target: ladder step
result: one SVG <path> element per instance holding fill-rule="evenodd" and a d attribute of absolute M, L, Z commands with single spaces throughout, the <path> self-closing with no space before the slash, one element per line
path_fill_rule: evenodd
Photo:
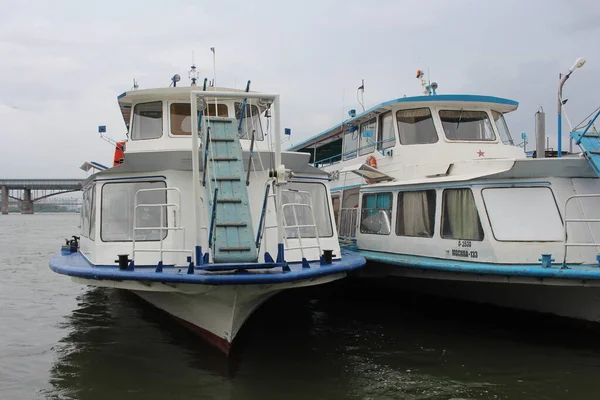
<path fill-rule="evenodd" d="M 219 250 L 222 251 L 250 251 L 250 247 L 220 247 Z"/>
<path fill-rule="evenodd" d="M 582 136 L 584 137 L 589 137 L 596 138 L 600 138 L 600 135 L 597 133 L 587 133 Z"/>
<path fill-rule="evenodd" d="M 225 161 L 230 162 L 237 161 L 239 160 L 235 157 L 215 157 L 211 158 L 211 161 Z"/>
<path fill-rule="evenodd" d="M 232 142 L 235 140 L 232 138 L 210 138 L 210 141 L 215 142 Z"/>
<path fill-rule="evenodd" d="M 239 181 L 241 180 L 240 177 L 217 177 L 212 179 L 219 181 Z"/>
<path fill-rule="evenodd" d="M 217 201 L 217 203 L 241 203 L 242 201 L 241 199 L 237 198 L 218 198 Z"/>
<path fill-rule="evenodd" d="M 224 222 L 222 223 L 216 223 L 216 226 L 219 227 L 245 227 L 248 225 L 244 222 Z"/>
<path fill-rule="evenodd" d="M 597 155 L 600 155 L 600 151 L 596 150 L 591 150 L 587 152 L 593 154 Z"/>

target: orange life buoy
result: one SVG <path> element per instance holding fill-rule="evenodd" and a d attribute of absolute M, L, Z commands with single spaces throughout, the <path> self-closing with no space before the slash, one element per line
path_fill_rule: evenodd
<path fill-rule="evenodd" d="M 372 155 L 371 155 L 366 159 L 365 164 L 371 167 L 376 169 L 377 167 L 377 162 L 376 158 Z M 369 179 L 366 179 L 365 177 L 366 182 L 369 184 L 373 183 L 374 182 Z"/>
<path fill-rule="evenodd" d="M 366 160 L 366 164 L 373 168 L 377 168 L 377 163 L 376 158 L 372 155 L 370 155 Z"/>

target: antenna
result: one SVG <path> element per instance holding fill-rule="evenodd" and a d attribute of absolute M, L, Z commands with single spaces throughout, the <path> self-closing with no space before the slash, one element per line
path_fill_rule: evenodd
<path fill-rule="evenodd" d="M 210 49 L 213 54 L 213 86 L 216 86 L 216 56 L 215 47 L 211 47 Z"/>
<path fill-rule="evenodd" d="M 136 90 L 140 87 L 139 86 L 135 78 L 133 78 L 133 85 L 132 90 Z"/>
<path fill-rule="evenodd" d="M 357 92 L 357 100 L 361 106 L 363 110 L 363 112 L 365 111 L 364 102 L 364 79 L 362 79 L 362 81 L 361 86 L 358 87 Z M 359 98 L 359 92 L 361 96 L 361 98 Z"/>

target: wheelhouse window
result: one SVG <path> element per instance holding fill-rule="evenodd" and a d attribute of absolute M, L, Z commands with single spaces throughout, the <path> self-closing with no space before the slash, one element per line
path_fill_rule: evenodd
<path fill-rule="evenodd" d="M 385 113 L 380 116 L 380 121 L 378 133 L 378 149 L 385 149 L 395 146 L 396 140 L 393 123 L 393 115 L 391 111 Z"/>
<path fill-rule="evenodd" d="M 170 131 L 172 135 L 191 135 L 192 128 L 191 123 L 191 107 L 190 103 L 172 103 L 170 106 Z M 205 115 L 211 116 L 228 117 L 228 108 L 226 104 L 217 104 L 215 109 L 215 103 L 208 103 Z"/>
<path fill-rule="evenodd" d="M 315 238 L 318 231 L 318 237 L 329 237 L 333 236 L 333 230 L 330 211 L 328 201 L 328 195 L 325 187 L 322 183 L 292 182 L 287 185 L 282 193 L 283 215 L 285 233 L 287 238 L 298 238 L 298 231 L 302 238 Z"/>
<path fill-rule="evenodd" d="M 497 241 L 562 241 L 564 237 L 564 227 L 554 197 L 550 188 L 546 187 L 513 187 L 509 188 L 486 188 L 482 190 L 482 194 L 493 234 Z"/>
<path fill-rule="evenodd" d="M 343 148 L 343 159 L 345 160 L 355 158 L 357 155 L 357 151 L 360 133 L 356 130 L 345 133 L 344 137 Z"/>
<path fill-rule="evenodd" d="M 396 114 L 400 143 L 403 145 L 426 144 L 436 143 L 438 140 L 438 136 L 433 121 L 430 109 L 428 108 L 417 108 L 419 109 L 399 110 Z"/>
<path fill-rule="evenodd" d="M 377 133 L 377 120 L 378 119 L 374 118 L 370 120 L 361 124 L 360 127 L 360 134 L 359 155 L 363 155 L 371 153 L 375 150 Z"/>
<path fill-rule="evenodd" d="M 428 190 L 426 191 L 410 191 L 398 193 L 397 211 L 396 220 L 396 234 L 399 236 L 424 237 L 433 237 L 435 220 L 436 198 L 436 194 L 435 190 Z"/>
<path fill-rule="evenodd" d="M 452 140 L 491 141 L 495 140 L 495 135 L 487 113 L 483 111 L 453 110 L 440 110 L 439 114 L 445 134 L 447 139 Z"/>
<path fill-rule="evenodd" d="M 364 194 L 362 198 L 360 232 L 367 234 L 389 235 L 391 231 L 392 193 L 375 193 L 373 194 Z"/>
<path fill-rule="evenodd" d="M 134 211 L 136 218 L 136 227 L 146 229 L 136 230 L 135 241 L 160 241 L 160 226 L 167 227 L 167 213 L 163 206 L 163 221 L 161 221 L 161 207 L 155 205 L 166 204 L 166 191 L 162 190 L 158 191 L 143 192 L 137 193 L 137 204 L 142 206 L 135 209 L 136 193 L 142 189 L 166 188 L 165 182 L 122 182 L 117 183 L 105 183 L 102 188 L 101 219 L 101 240 L 105 242 L 120 241 L 132 241 L 133 235 Z M 163 238 L 167 236 L 167 231 L 163 229 Z"/>
<path fill-rule="evenodd" d="M 251 140 L 252 138 L 252 132 L 254 132 L 254 139 L 262 141 L 264 138 L 260 118 L 260 110 L 256 105 L 246 104 L 244 112 L 244 117 L 242 120 L 240 138 Z M 242 113 L 243 103 L 237 102 L 235 104 L 235 116 L 239 123 Z"/>
<path fill-rule="evenodd" d="M 502 113 L 496 111 L 492 111 L 492 115 L 495 122 L 498 133 L 502 142 L 507 145 L 514 145 L 514 143 L 511 136 L 507 125 Z"/>
<path fill-rule="evenodd" d="M 161 138 L 163 131 L 163 118 L 162 101 L 155 101 L 157 102 L 140 103 L 135 105 L 134 109 L 133 124 L 131 134 L 132 140 L 143 140 Z"/>
<path fill-rule="evenodd" d="M 443 196 L 442 226 L 441 237 L 447 239 L 468 240 L 483 241 L 484 235 L 477 209 L 471 189 L 467 188 L 461 188 L 459 189 L 444 189 Z"/>

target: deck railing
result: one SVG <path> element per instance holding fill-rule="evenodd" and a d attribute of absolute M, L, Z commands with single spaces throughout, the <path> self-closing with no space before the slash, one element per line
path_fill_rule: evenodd
<path fill-rule="evenodd" d="M 563 265 L 566 265 L 567 255 L 567 251 L 568 247 L 600 247 L 600 243 L 595 242 L 587 243 L 569 243 L 568 238 L 567 227 L 569 223 L 587 223 L 589 228 L 589 223 L 600 223 L 600 219 L 596 218 L 568 218 L 568 205 L 571 200 L 578 198 L 600 198 L 600 194 L 581 194 L 579 195 L 573 195 L 567 198 L 565 202 L 564 221 L 564 254 Z"/>

